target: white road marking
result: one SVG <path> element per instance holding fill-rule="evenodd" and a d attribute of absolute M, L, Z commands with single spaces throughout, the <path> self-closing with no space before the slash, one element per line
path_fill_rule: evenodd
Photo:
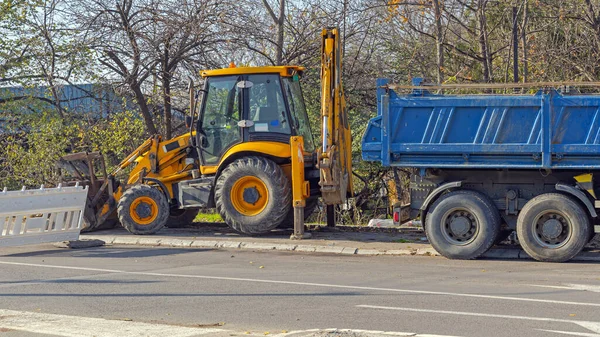
<path fill-rule="evenodd" d="M 540 285 L 530 284 L 530 286 L 537 287 L 550 288 L 559 289 L 576 290 L 594 292 L 600 293 L 600 286 L 594 285 L 571 284 L 565 284 L 561 286 L 545 285 Z"/>
<path fill-rule="evenodd" d="M 264 333 L 245 333 L 228 330 L 212 328 L 204 328 L 184 327 L 165 324 L 156 324 L 128 321 L 86 317 L 0 309 L 0 328 L 35 333 L 69 337 L 93 337 L 97 336 L 108 337 L 155 337 L 167 336 L 172 337 L 213 336 L 217 334 L 221 336 L 246 334 L 252 336 L 263 336 Z M 457 337 L 454 336 L 385 331 L 328 328 L 330 329 L 313 329 L 293 331 L 271 335 L 275 337 L 300 337 L 317 332 L 347 332 L 362 333 L 370 336 L 379 337 L 395 336 L 402 337 Z"/>
<path fill-rule="evenodd" d="M 538 331 L 550 332 L 552 333 L 568 335 L 574 336 L 591 337 L 600 337 L 600 334 L 590 333 L 571 332 L 567 331 L 547 330 L 542 329 L 538 329 Z"/>
<path fill-rule="evenodd" d="M 92 337 L 96 336 L 111 337 L 140 336 L 154 336 L 161 337 L 165 336 L 174 337 L 188 337 L 202 335 L 213 335 L 219 332 L 224 332 L 227 330 L 210 328 L 198 328 L 184 327 L 162 324 L 154 324 L 137 322 L 73 316 L 51 314 L 9 310 L 0 309 L 0 327 L 7 329 L 43 334 L 48 334 L 69 337 Z"/>
<path fill-rule="evenodd" d="M 305 282 L 286 281 L 262 279 L 242 278 L 200 275 L 178 274 L 150 272 L 141 272 L 110 269 L 53 265 L 0 261 L 0 264 L 32 267 L 88 271 L 92 271 L 130 275 L 136 275 L 160 277 L 170 277 L 183 278 L 204 279 L 230 281 L 272 284 L 297 285 L 328 288 L 362 290 L 401 293 L 430 295 L 464 297 L 502 300 L 541 303 L 579 306 L 600 307 L 600 303 L 578 302 L 541 299 L 518 297 L 475 294 L 446 292 L 388 288 L 369 287 Z"/>
<path fill-rule="evenodd" d="M 358 305 L 355 307 L 364 308 L 390 310 L 405 311 L 427 313 L 433 313 L 451 315 L 469 316 L 493 318 L 498 318 L 518 320 L 538 321 L 564 323 L 576 324 L 595 333 L 600 334 L 600 322 L 584 321 L 571 320 L 551 318 L 509 315 L 495 314 L 477 313 L 469 312 L 447 311 L 441 310 L 419 309 L 414 308 L 392 307 L 367 305 Z"/>
<path fill-rule="evenodd" d="M 459 337 L 457 336 L 442 335 L 426 334 L 421 334 L 406 332 L 380 331 L 372 330 L 350 329 L 344 329 L 331 328 L 327 329 L 317 329 L 299 330 L 273 335 L 273 337 L 301 337 L 306 335 L 306 334 L 318 332 L 344 332 L 357 333 L 375 337 L 399 336 L 400 337 Z"/>

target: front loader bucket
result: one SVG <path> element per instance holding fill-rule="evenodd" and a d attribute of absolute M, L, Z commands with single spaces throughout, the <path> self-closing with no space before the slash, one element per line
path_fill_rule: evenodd
<path fill-rule="evenodd" d="M 97 230 L 114 228 L 118 223 L 116 212 L 116 203 L 114 194 L 119 188 L 119 183 L 111 176 L 107 175 L 105 165 L 104 158 L 100 152 L 81 152 L 67 155 L 63 157 L 59 160 L 58 165 L 62 172 L 68 172 L 68 178 L 65 184 L 73 185 L 77 182 L 83 186 L 88 186 L 88 192 L 86 206 L 84 213 L 84 223 L 81 232 L 89 232 Z M 94 165 L 99 163 L 103 175 L 102 179 L 97 177 Z M 66 178 L 63 174 L 63 180 Z"/>

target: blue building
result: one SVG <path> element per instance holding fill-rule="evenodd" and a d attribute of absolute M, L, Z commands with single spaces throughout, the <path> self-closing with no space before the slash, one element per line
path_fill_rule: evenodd
<path fill-rule="evenodd" d="M 59 98 L 59 103 L 62 110 L 70 113 L 90 115 L 94 117 L 106 117 L 111 114 L 123 111 L 127 109 L 134 109 L 135 105 L 129 97 L 117 93 L 112 85 L 108 84 L 88 84 L 77 84 L 60 86 L 56 87 Z M 11 98 L 22 97 L 32 98 L 30 106 L 25 105 L 24 108 L 30 108 L 27 110 L 37 110 L 41 105 L 46 109 L 58 109 L 57 103 L 49 86 L 44 86 L 30 87 L 14 86 L 8 87 L 0 88 L 0 98 L 9 99 Z"/>

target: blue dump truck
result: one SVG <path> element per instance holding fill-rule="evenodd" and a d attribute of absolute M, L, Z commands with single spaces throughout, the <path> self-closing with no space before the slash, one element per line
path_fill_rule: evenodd
<path fill-rule="evenodd" d="M 440 254 L 453 259 L 472 259 L 481 256 L 493 245 L 515 231 L 524 250 L 535 260 L 559 262 L 568 260 L 578 254 L 600 229 L 598 214 L 600 205 L 600 95 L 568 94 L 548 87 L 530 95 L 442 95 L 419 87 L 406 94 L 397 93 L 385 78 L 377 82 L 377 116 L 370 120 L 362 141 L 363 160 L 380 162 L 384 167 L 410 168 L 410 219 L 420 218 L 430 242 Z"/>

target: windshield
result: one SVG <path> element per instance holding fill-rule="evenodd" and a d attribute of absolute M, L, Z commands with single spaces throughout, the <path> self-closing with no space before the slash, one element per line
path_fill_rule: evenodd
<path fill-rule="evenodd" d="M 209 78 L 206 88 L 206 93 L 204 110 L 202 115 L 201 128 L 206 138 L 206 143 L 203 149 L 203 157 L 206 164 L 213 164 L 218 162 L 222 155 L 230 146 L 241 141 L 241 136 L 237 122 L 241 119 L 241 113 L 240 88 L 236 85 L 242 78 L 238 76 L 224 76 Z"/>
<path fill-rule="evenodd" d="M 272 74 L 248 75 L 248 79 L 253 85 L 248 89 L 249 103 L 249 119 L 253 121 L 254 125 L 249 130 L 250 133 L 280 133 L 288 135 L 292 132 L 289 121 L 287 121 L 285 104 L 278 75 Z"/>
<path fill-rule="evenodd" d="M 304 147 L 306 152 L 314 152 L 314 144 L 308 117 L 301 90 L 298 78 L 295 76 L 284 79 L 284 86 L 288 100 L 291 116 L 296 127 L 298 135 L 302 136 L 304 140 Z"/>

